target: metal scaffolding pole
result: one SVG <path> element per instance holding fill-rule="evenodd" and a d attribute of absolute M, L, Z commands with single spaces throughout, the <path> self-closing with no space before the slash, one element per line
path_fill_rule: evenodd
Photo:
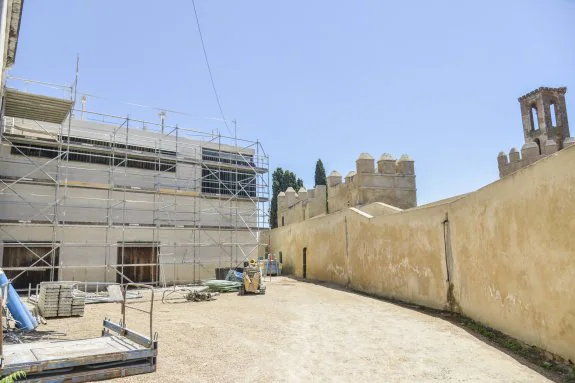
<path fill-rule="evenodd" d="M 233 137 L 167 125 L 163 117 L 160 124 L 128 117 L 120 117 L 87 111 L 83 104 L 82 115 L 105 123 L 96 124 L 70 118 L 58 125 L 7 117 L 3 119 L 1 138 L 3 168 L 10 171 L 0 171 L 0 204 L 14 212 L 13 216 L 0 218 L 0 238 L 7 247 L 23 247 L 38 259 L 26 265 L 2 265 L 16 279 L 29 272 L 38 272 L 49 267 L 49 281 L 61 279 L 63 270 L 75 280 L 99 278 L 107 282 L 112 278 L 132 282 L 126 273 L 139 267 L 150 268 L 154 277 L 148 283 L 194 283 L 201 279 L 213 276 L 214 267 L 236 267 L 266 244 L 260 243 L 262 229 L 267 228 L 267 207 L 269 199 L 269 162 L 260 142 L 239 139 L 235 128 Z M 127 246 L 137 246 L 139 241 L 153 248 L 157 255 L 144 263 L 127 258 Z M 44 227 L 51 227 L 51 238 L 44 237 Z M 38 252 L 37 247 L 49 247 L 48 254 Z M 123 185 L 116 184 L 120 169 Z M 47 208 L 52 209 L 52 217 L 45 213 Z M 171 276 L 164 274 L 169 267 L 172 271 Z M 103 275 L 91 272 L 102 269 Z M 36 137 L 46 137 L 41 142 Z"/>

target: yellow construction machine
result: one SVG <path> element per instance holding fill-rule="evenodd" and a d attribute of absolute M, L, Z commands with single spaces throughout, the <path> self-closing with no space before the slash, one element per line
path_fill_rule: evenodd
<path fill-rule="evenodd" d="M 239 291 L 239 295 L 244 295 L 248 293 L 257 294 L 265 294 L 266 288 L 262 277 L 262 273 L 260 268 L 254 259 L 252 259 L 247 267 L 244 267 L 242 284 Z"/>

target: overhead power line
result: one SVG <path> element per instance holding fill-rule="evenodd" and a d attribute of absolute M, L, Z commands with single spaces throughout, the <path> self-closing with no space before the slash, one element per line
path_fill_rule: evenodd
<path fill-rule="evenodd" d="M 192 3 L 196 22 L 203 51 L 206 64 L 211 82 L 214 93 L 219 109 L 221 116 L 226 127 L 230 134 L 234 134 L 229 127 L 221 104 L 214 80 L 205 45 L 203 38 L 199 21 L 198 14 L 196 9 L 195 0 L 192 0 Z"/>

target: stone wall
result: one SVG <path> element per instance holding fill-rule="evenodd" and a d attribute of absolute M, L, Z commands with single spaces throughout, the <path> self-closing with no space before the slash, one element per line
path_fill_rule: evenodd
<path fill-rule="evenodd" d="M 541 87 L 520 97 L 519 100 L 523 126 L 524 144 L 520 153 L 516 148 L 512 148 L 508 157 L 503 151 L 498 154 L 498 164 L 500 177 L 502 178 L 541 159 L 565 148 L 575 145 L 575 138 L 570 137 L 565 98 L 566 88 L 555 88 Z"/>
<path fill-rule="evenodd" d="M 513 173 L 520 169 L 530 165 L 535 162 L 558 151 L 558 144 L 553 140 L 547 140 L 541 150 L 537 143 L 529 142 L 523 145 L 520 153 L 516 148 L 512 148 L 508 157 L 504 152 L 500 152 L 498 156 L 498 161 L 499 173 L 501 178 Z M 575 138 L 568 137 L 563 142 L 563 147 L 567 148 L 575 145 Z"/>
<path fill-rule="evenodd" d="M 345 209 L 337 213 L 275 229 L 271 232 L 271 249 L 276 254 L 282 253 L 284 264 L 298 276 L 303 276 L 303 253 L 306 249 L 306 278 L 332 282 L 364 292 L 440 309 L 453 310 L 514 337 L 575 361 L 575 295 L 572 290 L 575 273 L 575 201 L 573 197 L 575 181 L 575 148 L 571 147 L 561 151 L 475 192 L 441 202 L 401 212 L 382 211 L 382 215 L 374 216 L 356 208 Z"/>
<path fill-rule="evenodd" d="M 376 169 L 373 157 L 366 153 L 362 153 L 356 161 L 356 170 L 348 172 L 344 183 L 340 174 L 333 170 L 327 178 L 327 205 L 325 187 L 322 185 L 308 191 L 304 187 L 296 192 L 293 188 L 289 188 L 285 191 L 278 194 L 278 226 L 283 226 L 303 221 L 326 213 L 328 208 L 330 214 L 351 207 L 358 207 L 377 202 L 381 202 L 402 209 L 413 208 L 417 205 L 414 161 L 404 154 L 398 161 L 388 154 L 382 155 L 378 161 Z"/>
<path fill-rule="evenodd" d="M 342 183 L 342 179 L 338 172 L 334 171 L 328 177 L 328 204 L 330 213 L 336 212 L 349 207 L 355 207 L 364 205 L 374 202 L 382 202 L 403 209 L 415 207 L 417 203 L 414 161 L 406 155 L 401 156 L 399 160 L 394 159 L 390 154 L 383 154 L 378 161 L 376 168 L 374 158 L 363 152 L 356 161 L 356 170 L 348 173 L 345 178 L 345 182 Z"/>
<path fill-rule="evenodd" d="M 290 187 L 285 192 L 281 192 L 278 196 L 278 226 L 282 226 L 303 221 L 326 213 L 326 185 L 318 185 L 313 189 L 308 190 L 302 187 L 296 194 L 294 189 Z"/>

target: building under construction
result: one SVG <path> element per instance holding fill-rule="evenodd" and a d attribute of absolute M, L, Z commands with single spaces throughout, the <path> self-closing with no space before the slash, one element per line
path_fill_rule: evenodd
<path fill-rule="evenodd" d="M 60 280 L 162 283 L 187 283 L 214 276 L 214 268 L 240 265 L 247 258 L 257 257 L 259 249 L 259 231 L 267 225 L 268 159 L 259 143 L 167 125 L 163 121 L 156 123 L 75 110 L 73 100 L 60 99 L 5 88 L 0 151 L 0 171 L 1 183 L 0 206 L 2 250 L 2 266 L 17 288 L 24 288 L 42 281 Z"/>
<path fill-rule="evenodd" d="M 156 284 L 189 283 L 215 276 L 214 269 L 239 266 L 246 258 L 257 258 L 267 245 L 260 242 L 260 230 L 267 228 L 269 183 L 268 158 L 260 143 L 214 133 L 207 133 L 167 124 L 164 112 L 155 123 L 87 111 L 83 96 L 79 111 L 75 109 L 77 96 L 77 70 L 75 84 L 59 87 L 66 92 L 65 96 L 53 97 L 41 92 L 23 91 L 13 84 L 7 87 L 7 71 L 15 62 L 22 12 L 22 0 L 2 1 L 0 48 L 2 53 L 0 131 L 0 264 L 16 288 L 26 289 L 42 281 L 133 282 Z M 25 86 L 33 83 L 54 88 L 54 84 L 24 81 Z"/>

